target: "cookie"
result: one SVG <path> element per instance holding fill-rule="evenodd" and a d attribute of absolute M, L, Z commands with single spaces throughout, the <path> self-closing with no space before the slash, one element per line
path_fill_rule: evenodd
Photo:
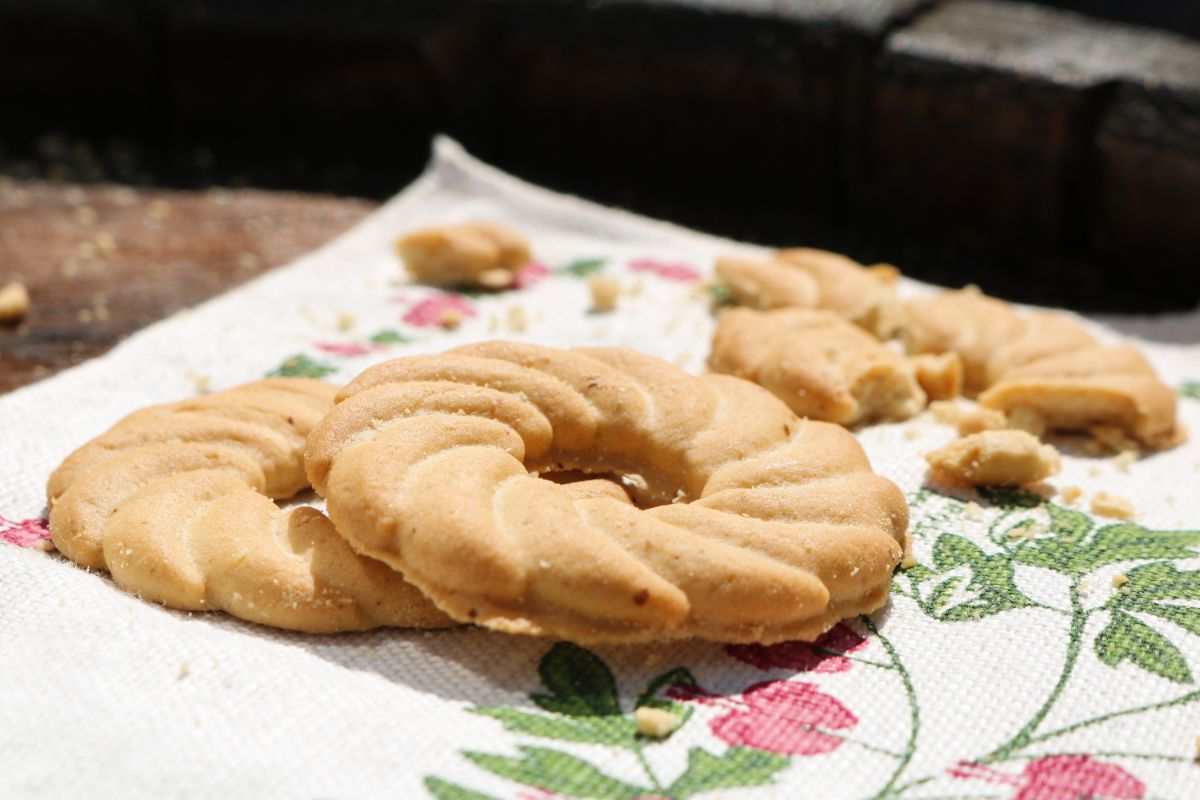
<path fill-rule="evenodd" d="M 978 486 L 1018 486 L 1038 482 L 1058 472 L 1060 468 L 1059 454 L 1051 445 L 1043 444 L 1035 437 L 1022 431 L 1010 430 L 988 430 L 963 437 L 925 456 L 937 481 Z"/>
<path fill-rule="evenodd" d="M 532 259 L 528 239 L 512 229 L 494 222 L 475 221 L 454 225 L 433 226 L 409 233 L 396 241 L 396 250 L 414 280 L 425 284 L 468 286 L 491 289 L 506 288 L 514 283 L 517 272 Z"/>
<path fill-rule="evenodd" d="M 715 372 L 738 376 L 763 386 L 785 402 L 797 416 L 849 426 L 872 421 L 908 419 L 923 410 L 926 398 L 909 361 L 852 323 L 829 311 L 785 310 L 763 312 L 746 309 L 728 309 L 719 316 L 708 365 Z"/>
<path fill-rule="evenodd" d="M 856 439 L 837 425 L 799 420 L 769 392 L 743 380 L 719 375 L 695 377 L 655 358 L 616 348 L 562 350 L 528 344 L 489 342 L 438 355 L 402 358 L 368 369 L 338 394 L 338 404 L 310 435 L 305 459 L 313 486 L 327 498 L 330 517 L 356 550 L 385 562 L 404 574 L 452 618 L 512 633 L 560 637 L 586 643 L 697 637 L 721 641 L 766 642 L 815 637 L 841 619 L 877 609 L 886 601 L 891 574 L 906 541 L 907 506 L 895 485 L 874 473 Z M 619 475 L 639 505 L 614 497 L 582 496 L 537 474 L 564 471 Z"/>
<path fill-rule="evenodd" d="M 776 260 L 811 277 L 818 286 L 820 297 L 817 307 L 834 312 L 882 339 L 890 338 L 899 332 L 905 320 L 904 310 L 895 293 L 892 272 L 896 269 L 887 265 L 876 265 L 881 268 L 872 271 L 846 256 L 813 248 L 789 248 L 775 252 Z"/>
<path fill-rule="evenodd" d="M 1135 347 L 1103 345 L 1069 315 L 1040 312 L 1021 315 L 1007 303 L 984 296 L 977 289 L 964 289 L 910 302 L 905 344 L 910 353 L 957 353 L 963 360 L 965 389 L 984 406 L 1006 414 L 1015 426 L 1031 430 L 1092 431 L 1121 431 L 1148 448 L 1173 447 L 1186 437 L 1176 420 L 1177 395 L 1161 381 L 1145 357 Z"/>
<path fill-rule="evenodd" d="M 895 295 L 895 285 L 900 272 L 890 265 L 876 265 L 869 269 L 844 256 L 826 251 L 807 248 L 792 248 L 777 251 L 766 259 L 751 259 L 740 257 L 722 257 L 717 260 L 715 268 L 716 280 L 726 289 L 731 303 L 761 310 L 789 308 L 815 308 L 833 312 L 881 338 L 889 338 L 897 333 L 903 321 L 903 308 Z"/>
<path fill-rule="evenodd" d="M 49 479 L 50 530 L 57 549 L 83 567 L 108 570 L 119 587 L 144 598 L 183 610 L 224 610 L 237 617 L 275 627 L 312 632 L 356 630 L 385 625 L 420 627 L 446 625 L 450 621 L 388 566 L 353 552 L 323 513 L 309 507 L 283 512 L 271 498 L 289 498 L 308 486 L 302 455 L 307 435 L 332 406 L 335 388 L 318 381 L 282 378 L 261 381 L 203 397 L 135 412 L 70 455 Z"/>
<path fill-rule="evenodd" d="M 962 361 L 957 353 L 950 353 L 916 355 L 909 358 L 909 362 L 913 368 L 917 381 L 930 401 L 948 401 L 961 395 L 963 391 L 964 375 Z"/>
<path fill-rule="evenodd" d="M 782 267 L 773 261 L 738 257 L 721 257 L 716 260 L 714 271 L 716 282 L 725 289 L 732 304 L 762 310 L 782 308 L 811 308 L 816 306 L 820 297 L 817 283 L 806 272 Z"/>

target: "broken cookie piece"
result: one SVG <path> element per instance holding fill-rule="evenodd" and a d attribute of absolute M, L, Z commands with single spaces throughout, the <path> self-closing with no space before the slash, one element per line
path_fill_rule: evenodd
<path fill-rule="evenodd" d="M 738 376 L 767 388 L 800 416 L 849 426 L 874 420 L 903 420 L 916 415 L 925 405 L 925 395 L 917 381 L 910 362 L 834 312 L 810 310 L 755 311 L 748 309 L 731 309 L 720 314 L 708 365 L 713 371 Z"/>
<path fill-rule="evenodd" d="M 531 260 L 531 249 L 527 239 L 512 229 L 493 222 L 477 221 L 455 225 L 435 226 L 411 232 L 397 241 L 396 250 L 414 281 L 433 285 L 456 285 L 490 289 L 501 289 L 512 285 L 520 268 Z"/>
<path fill-rule="evenodd" d="M 910 358 L 918 382 L 931 401 L 943 401 L 950 400 L 961 395 L 963 388 L 963 370 L 962 361 L 958 354 L 950 353 L 916 355 Z"/>
<path fill-rule="evenodd" d="M 30 299 L 25 286 L 18 282 L 12 282 L 0 288 L 0 322 L 10 322 L 22 319 L 28 313 L 30 306 Z"/>
<path fill-rule="evenodd" d="M 1038 482 L 1058 472 L 1060 468 L 1059 454 L 1052 446 L 1043 444 L 1026 432 L 1012 430 L 996 430 L 977 433 L 961 438 L 938 450 L 925 455 L 936 479 L 946 482 L 979 486 L 1018 486 Z"/>

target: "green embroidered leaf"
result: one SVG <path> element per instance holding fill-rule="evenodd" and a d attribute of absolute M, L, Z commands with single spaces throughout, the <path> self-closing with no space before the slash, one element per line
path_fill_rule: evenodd
<path fill-rule="evenodd" d="M 720 756 L 715 756 L 699 747 L 689 749 L 687 769 L 667 788 L 666 795 L 680 800 L 705 792 L 721 789 L 769 785 L 776 774 L 788 766 L 789 759 L 781 755 L 748 748 L 731 748 Z"/>
<path fill-rule="evenodd" d="M 1093 521 L 1087 514 L 1060 506 L 1052 503 L 1046 503 L 1045 507 L 1051 519 L 1051 526 L 1054 537 L 1060 541 L 1072 543 L 1080 542 L 1093 527 Z"/>
<path fill-rule="evenodd" d="M 1111 667 L 1116 667 L 1126 659 L 1143 669 L 1177 683 L 1193 683 L 1193 678 L 1185 659 L 1172 642 L 1149 626 L 1130 615 L 1120 611 L 1115 611 L 1109 623 L 1096 638 L 1094 645 L 1097 656 L 1102 662 Z"/>
<path fill-rule="evenodd" d="M 462 754 L 478 766 L 496 775 L 516 782 L 573 797 L 603 800 L 626 800 L 653 793 L 648 789 L 632 785 L 608 776 L 589 763 L 567 753 L 545 748 L 520 746 L 521 757 L 512 757 L 469 751 Z"/>
<path fill-rule="evenodd" d="M 1196 635 L 1200 635 L 1200 608 L 1159 602 L 1163 600 L 1200 600 L 1200 570 L 1190 571 L 1179 571 L 1170 562 L 1158 562 L 1137 567 L 1127 573 L 1128 581 L 1122 591 L 1115 594 L 1107 607 L 1148 613 L 1173 623 Z"/>
<path fill-rule="evenodd" d="M 507 731 L 562 741 L 626 747 L 634 746 L 637 729 L 635 721 L 625 716 L 588 716 L 564 717 L 524 712 L 516 709 L 501 707 L 482 707 L 471 712 L 499 720 Z"/>
<path fill-rule="evenodd" d="M 337 371 L 336 367 L 324 362 L 318 361 L 306 355 L 298 354 L 288 358 L 275 369 L 267 373 L 267 377 L 297 377 L 322 378 Z"/>
<path fill-rule="evenodd" d="M 935 544 L 933 552 L 933 559 L 935 567 L 944 572 L 962 565 L 969 565 L 973 566 L 984 561 L 988 557 L 981 549 L 969 540 L 956 534 L 947 533 L 939 537 Z"/>
<path fill-rule="evenodd" d="M 1200 608 L 1166 604 L 1157 604 L 1146 608 L 1138 609 L 1173 623 L 1195 635 L 1200 635 Z"/>
<path fill-rule="evenodd" d="M 425 788 L 435 800 L 498 800 L 492 796 L 471 790 L 466 788 L 435 777 L 427 777 L 424 782 Z"/>
<path fill-rule="evenodd" d="M 1179 571 L 1170 562 L 1158 562 L 1140 566 L 1126 573 L 1128 581 L 1123 592 L 1118 596 L 1120 600 L 1135 600 L 1139 602 L 1156 599 L 1200 600 L 1200 570 L 1190 571 Z"/>
<path fill-rule="evenodd" d="M 1078 555 L 1079 548 L 1073 544 L 1052 539 L 1040 539 L 1021 543 L 1015 551 L 1013 558 L 1016 563 L 1053 570 L 1063 573 L 1070 574 L 1072 570 L 1072 564 Z"/>
<path fill-rule="evenodd" d="M 935 572 L 924 565 L 916 564 L 914 566 L 902 569 L 900 574 L 906 577 L 916 585 L 935 576 Z"/>
<path fill-rule="evenodd" d="M 548 711 L 575 716 L 594 716 L 621 715 L 614 677 L 603 661 L 588 650 L 573 644 L 561 642 L 552 647 L 539 664 L 539 672 L 544 686 L 550 691 L 551 695 L 535 694 L 530 697 L 538 706 Z"/>
<path fill-rule="evenodd" d="M 963 579 L 958 576 L 953 576 L 938 584 L 930 595 L 928 601 L 923 605 L 927 613 L 940 619 L 940 613 L 948 603 Z"/>
<path fill-rule="evenodd" d="M 368 338 L 372 343 L 388 345 L 410 343 L 413 339 L 394 329 L 385 329 L 377 332 Z"/>
<path fill-rule="evenodd" d="M 587 277 L 601 270 L 605 267 L 607 260 L 603 258 L 590 258 L 588 259 L 578 259 L 565 266 L 558 269 L 557 272 L 579 278 Z"/>
<path fill-rule="evenodd" d="M 1036 507 L 1044 502 L 1043 498 L 1035 493 L 1023 489 L 988 487 L 980 487 L 978 491 L 981 497 L 991 505 L 1007 508 L 1031 508 Z"/>
<path fill-rule="evenodd" d="M 1178 391 L 1181 396 L 1196 400 L 1200 400 L 1200 381 L 1188 381 L 1181 385 Z"/>
<path fill-rule="evenodd" d="M 973 594 L 973 598 L 946 608 L 957 588 L 958 578 L 952 578 L 937 586 L 930 598 L 928 606 L 935 618 L 948 621 L 967 621 L 976 620 L 1012 609 L 1028 606 L 1030 602 L 1015 586 L 1012 562 L 1004 555 L 987 555 L 977 546 L 965 538 L 955 534 L 943 534 L 935 544 L 933 554 L 934 565 L 943 573 L 964 566 L 971 567 L 971 576 L 965 590 Z"/>
<path fill-rule="evenodd" d="M 1200 531 L 1161 531 L 1151 530 L 1133 523 L 1120 523 L 1100 528 L 1086 548 L 1082 548 L 1071 564 L 1076 574 L 1083 574 L 1104 565 L 1132 560 L 1189 558 L 1198 555 L 1192 548 L 1200 544 Z"/>

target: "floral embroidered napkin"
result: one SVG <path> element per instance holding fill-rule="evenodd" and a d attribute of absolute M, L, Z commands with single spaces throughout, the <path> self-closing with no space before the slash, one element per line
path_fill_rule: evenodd
<path fill-rule="evenodd" d="M 694 370 L 702 370 L 713 323 L 702 283 L 717 252 L 757 250 L 549 193 L 486 168 L 444 138 L 426 175 L 350 233 L 325 248 L 232 293 L 152 327 L 100 359 L 0 400 L 0 796 L 339 798 L 797 798 L 1184 798 L 1200 796 L 1200 525 L 1200 441 L 1135 462 L 1070 455 L 1054 484 L 1085 489 L 1078 505 L 1021 492 L 948 495 L 924 486 L 922 454 L 950 440 L 954 432 L 927 417 L 859 432 L 877 470 L 896 481 L 911 499 L 917 566 L 897 574 L 887 610 L 839 625 L 815 643 L 725 647 L 704 642 L 594 649 L 461 628 L 432 634 L 391 631 L 321 637 L 276 632 L 214 614 L 182 614 L 141 602 L 43 549 L 43 482 L 64 454 L 133 409 L 272 374 L 311 375 L 341 382 L 382 359 L 504 336 L 560 345 L 611 344 L 636 347 Z M 421 224 L 483 217 L 507 222 L 531 235 L 537 256 L 510 293 L 470 296 L 406 284 L 390 245 L 397 234 Z M 1200 346 L 1142 343 L 1166 380 L 1179 388 L 1182 419 L 1200 437 Z M 663 742 L 638 737 L 631 712 L 641 704 L 671 709 L 683 723 Z M 1088 497 L 1101 489 L 1128 497 L 1140 512 L 1133 523 L 1100 518 L 1086 512 Z M 1116 321 L 1153 336 L 1196 342 L 1200 314 L 1159 321 Z M 590 314 L 586 277 L 603 272 L 625 287 L 615 313 Z M 448 308 L 465 320 L 454 332 L 437 325 Z M 929 289 L 906 281 L 908 294 Z"/>

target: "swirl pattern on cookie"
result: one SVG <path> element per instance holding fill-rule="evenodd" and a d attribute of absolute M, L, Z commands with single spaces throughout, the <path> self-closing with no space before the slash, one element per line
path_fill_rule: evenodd
<path fill-rule="evenodd" d="M 108 570 L 119 586 L 144 598 L 181 610 L 224 610 L 240 618 L 276 627 L 313 632 L 355 630 L 387 625 L 428 627 L 450 622 L 415 589 L 385 565 L 354 553 L 322 512 L 306 507 L 282 511 L 271 498 L 289 498 L 308 486 L 302 458 L 307 435 L 332 406 L 335 387 L 306 379 L 270 379 L 190 400 L 137 411 L 70 455 L 49 478 L 47 490 L 52 538 L 59 551 L 83 567 Z"/>
<path fill-rule="evenodd" d="M 891 572 L 900 559 L 907 528 L 907 505 L 895 486 L 873 472 L 857 440 L 838 426 L 800 420 L 767 391 L 740 379 L 717 375 L 693 377 L 658 359 L 621 349 L 564 349 L 491 341 L 440 354 L 398 359 L 369 369 L 340 392 L 337 405 L 311 435 L 305 458 L 313 488 L 327 497 L 330 516 L 355 549 L 395 567 L 453 618 L 515 633 L 558 636 L 581 642 L 622 642 L 681 637 L 743 642 L 814 638 L 840 619 L 876 609 L 886 601 Z M 639 505 L 612 496 L 581 496 L 536 474 L 561 470 L 623 475 Z"/>
<path fill-rule="evenodd" d="M 1080 431 L 1115 428 L 1151 448 L 1171 447 L 1187 436 L 1176 420 L 1176 396 L 1172 389 L 1164 384 L 1141 352 L 1128 345 L 1114 346 L 1101 343 L 1069 315 L 1044 312 L 1021 314 L 1009 305 L 970 288 L 911 301 L 904 341 L 910 353 L 956 352 L 963 360 L 966 391 L 977 395 L 981 405 L 1013 415 L 1022 414 L 1038 418 L 1049 429 Z"/>

